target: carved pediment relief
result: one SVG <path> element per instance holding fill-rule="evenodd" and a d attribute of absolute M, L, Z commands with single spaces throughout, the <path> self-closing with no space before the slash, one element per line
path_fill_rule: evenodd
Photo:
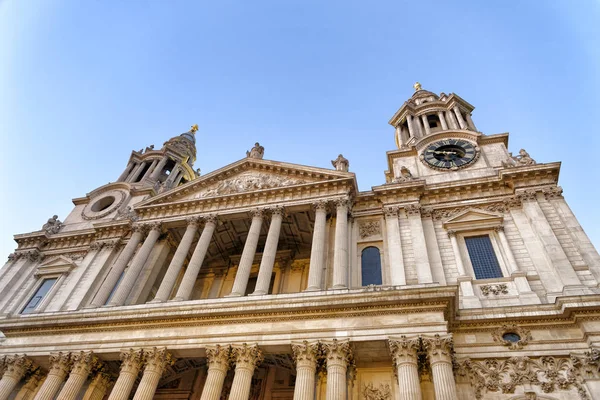
<path fill-rule="evenodd" d="M 502 225 L 503 220 L 503 216 L 493 212 L 472 208 L 463 211 L 442 223 L 445 229 L 457 231 L 478 228 L 491 228 Z"/>
<path fill-rule="evenodd" d="M 338 171 L 265 160 L 246 158 L 203 176 L 188 183 L 158 195 L 140 204 L 140 206 L 155 204 L 162 204 L 174 201 L 194 200 L 239 194 L 248 192 L 288 187 L 292 186 L 318 183 L 342 179 L 354 179 L 354 174 L 348 172 Z"/>

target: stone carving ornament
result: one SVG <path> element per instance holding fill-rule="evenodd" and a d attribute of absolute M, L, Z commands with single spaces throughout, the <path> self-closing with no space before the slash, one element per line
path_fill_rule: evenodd
<path fill-rule="evenodd" d="M 503 161 L 502 164 L 504 167 L 509 168 L 523 166 L 535 165 L 536 161 L 532 158 L 531 158 L 529 154 L 525 149 L 521 149 L 518 156 L 512 156 L 512 153 L 509 153 L 510 158 L 506 161 Z"/>
<path fill-rule="evenodd" d="M 340 153 L 336 159 L 331 161 L 332 165 L 334 166 L 337 171 L 348 172 L 349 168 L 349 161 L 345 158 Z"/>
<path fill-rule="evenodd" d="M 291 178 L 262 173 L 254 172 L 223 180 L 215 187 L 207 190 L 199 194 L 200 198 L 239 193 L 254 190 L 268 189 L 277 187 L 294 185 L 306 183 L 303 179 Z"/>
<path fill-rule="evenodd" d="M 136 210 L 133 210 L 131 206 L 127 206 L 127 207 L 119 209 L 117 212 L 117 214 L 115 219 L 118 220 L 128 219 L 133 222 L 138 221 L 139 217 L 135 211 Z"/>
<path fill-rule="evenodd" d="M 401 166 L 400 171 L 400 176 L 396 177 L 393 179 L 393 183 L 399 183 L 414 180 L 414 178 L 412 174 L 409 169 L 405 166 Z"/>
<path fill-rule="evenodd" d="M 504 294 L 508 294 L 508 288 L 506 284 L 498 284 L 496 285 L 482 285 L 480 289 L 481 289 L 481 291 L 485 296 L 489 296 L 490 294 L 497 295 Z"/>
<path fill-rule="evenodd" d="M 526 345 L 533 339 L 529 330 L 519 326 L 515 324 L 505 324 L 492 332 L 492 337 L 495 342 L 498 342 L 510 348 L 510 350 L 515 350 L 522 349 Z M 518 335 L 519 339 L 517 340 L 507 340 L 507 334 L 513 334 Z"/>
<path fill-rule="evenodd" d="M 361 239 L 378 235 L 380 235 L 381 231 L 381 226 L 379 221 L 367 221 L 359 223 L 359 235 Z"/>
<path fill-rule="evenodd" d="M 391 400 L 391 390 L 389 384 L 380 383 L 379 387 L 375 388 L 372 382 L 367 383 L 369 384 L 363 384 L 362 392 L 364 400 Z"/>
<path fill-rule="evenodd" d="M 46 223 L 42 226 L 42 230 L 43 230 L 48 234 L 55 234 L 59 232 L 63 225 L 61 221 L 59 220 L 57 215 L 54 215 L 52 218 L 48 219 L 47 223 Z"/>
<path fill-rule="evenodd" d="M 247 158 L 262 159 L 263 159 L 264 153 L 264 147 L 262 146 L 257 142 L 256 142 L 253 148 L 250 150 L 246 152 Z"/>
<path fill-rule="evenodd" d="M 543 356 L 535 359 L 527 357 L 513 357 L 506 359 L 496 359 L 474 360 L 468 359 L 462 360 L 457 363 L 458 374 L 469 378 L 475 391 L 475 397 L 479 399 L 483 398 L 486 392 L 500 392 L 506 394 L 514 393 L 517 385 L 532 385 L 539 386 L 544 393 L 551 393 L 557 390 L 569 390 L 575 387 L 581 399 L 590 399 L 589 395 L 584 386 L 584 379 L 581 372 L 582 359 L 576 356 L 564 357 Z"/>

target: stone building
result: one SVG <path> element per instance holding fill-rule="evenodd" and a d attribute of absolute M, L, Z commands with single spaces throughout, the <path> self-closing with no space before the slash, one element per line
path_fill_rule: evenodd
<path fill-rule="evenodd" d="M 486 135 L 478 131 L 471 116 L 474 107 L 455 94 L 435 94 L 415 85 L 415 93 L 392 117 L 397 149 L 388 152 L 384 183 L 361 193 L 347 159 L 339 154 L 329 170 L 263 159 L 265 149 L 258 143 L 240 160 L 203 176 L 194 168 L 197 126 L 161 146 L 134 152 L 119 179 L 73 200 L 75 207 L 63 222 L 55 215 L 38 231 L 14 236 L 18 246 L 0 272 L 0 399 L 106 399 L 299 400 L 600 399 L 600 257 L 563 198 L 558 182 L 560 162 L 538 163 L 523 149 L 515 156 L 508 152 L 508 133 Z"/>

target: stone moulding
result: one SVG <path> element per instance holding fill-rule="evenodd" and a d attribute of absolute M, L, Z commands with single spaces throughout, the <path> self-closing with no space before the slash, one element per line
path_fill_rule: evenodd
<path fill-rule="evenodd" d="M 527 329 L 519 326 L 515 324 L 505 324 L 492 332 L 492 337 L 494 341 L 503 344 L 504 346 L 508 346 L 510 350 L 517 350 L 521 349 L 526 345 L 527 345 L 532 338 L 530 331 Z M 515 342 L 507 340 L 503 337 L 508 333 L 512 333 L 516 334 L 521 338 Z"/>
<path fill-rule="evenodd" d="M 508 288 L 506 284 L 499 284 L 495 285 L 489 284 L 491 285 L 483 285 L 479 288 L 484 296 L 489 296 L 490 294 L 497 295 L 495 296 L 502 294 L 508 294 Z"/>

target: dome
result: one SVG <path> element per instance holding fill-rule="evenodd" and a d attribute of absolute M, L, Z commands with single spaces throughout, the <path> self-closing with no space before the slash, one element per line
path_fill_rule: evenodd
<path fill-rule="evenodd" d="M 191 141 L 194 145 L 196 141 L 195 139 L 195 135 L 190 131 L 187 132 L 182 134 L 179 136 L 189 140 L 190 141 Z"/>

